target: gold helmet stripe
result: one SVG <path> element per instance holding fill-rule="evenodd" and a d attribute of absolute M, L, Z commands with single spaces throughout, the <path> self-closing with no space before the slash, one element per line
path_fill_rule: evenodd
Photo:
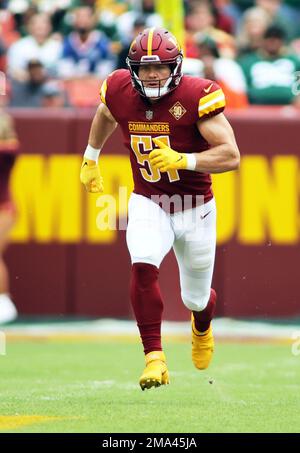
<path fill-rule="evenodd" d="M 149 32 L 147 46 L 147 55 L 150 56 L 152 55 L 152 51 L 153 35 L 155 27 L 154 29 L 154 27 L 150 29 Z"/>

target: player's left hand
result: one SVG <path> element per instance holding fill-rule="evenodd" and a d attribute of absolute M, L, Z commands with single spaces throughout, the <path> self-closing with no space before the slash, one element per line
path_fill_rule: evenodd
<path fill-rule="evenodd" d="M 151 151 L 149 155 L 149 159 L 151 166 L 160 170 L 160 172 L 166 172 L 171 169 L 187 169 L 187 159 L 186 154 L 178 152 L 172 149 L 160 140 L 156 138 L 153 138 L 153 141 L 159 148 Z"/>

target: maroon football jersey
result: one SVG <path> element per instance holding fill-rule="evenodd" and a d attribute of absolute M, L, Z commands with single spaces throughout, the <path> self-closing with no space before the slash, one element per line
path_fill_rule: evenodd
<path fill-rule="evenodd" d="M 101 100 L 106 104 L 111 113 L 122 129 L 125 145 L 129 150 L 134 182 L 134 192 L 150 198 L 164 194 L 169 196 L 178 195 L 184 200 L 184 196 L 189 195 L 194 207 L 196 203 L 196 195 L 203 195 L 205 203 L 212 198 L 211 179 L 209 174 L 186 170 L 171 170 L 165 173 L 151 167 L 147 156 L 155 146 L 151 138 L 159 138 L 176 151 L 187 153 L 199 152 L 209 149 L 209 145 L 201 135 L 196 125 L 198 121 L 218 114 L 224 110 L 225 104 L 224 94 L 218 85 L 213 81 L 184 75 L 178 87 L 157 101 L 152 103 L 142 96 L 133 88 L 129 70 L 116 70 L 103 83 L 100 93 Z M 181 206 L 184 210 L 184 202 Z"/>

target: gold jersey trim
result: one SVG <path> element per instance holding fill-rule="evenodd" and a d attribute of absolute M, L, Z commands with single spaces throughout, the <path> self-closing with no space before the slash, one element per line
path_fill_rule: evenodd
<path fill-rule="evenodd" d="M 106 103 L 106 99 L 107 83 L 107 79 L 105 79 L 102 84 L 100 91 L 100 96 L 101 100 L 105 105 Z"/>
<path fill-rule="evenodd" d="M 206 96 L 202 97 L 199 101 L 199 106 L 198 110 L 199 114 L 199 117 L 201 117 L 216 110 L 220 108 L 225 107 L 226 102 L 225 101 L 225 97 L 223 91 L 220 89 L 214 92 L 209 94 Z"/>

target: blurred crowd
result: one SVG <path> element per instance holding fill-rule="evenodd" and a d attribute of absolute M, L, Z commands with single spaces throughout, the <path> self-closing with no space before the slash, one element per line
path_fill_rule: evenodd
<path fill-rule="evenodd" d="M 134 36 L 146 27 L 163 26 L 163 19 L 155 12 L 155 0 L 0 0 L 0 69 L 7 75 L 7 94 L 9 106 L 18 107 L 48 107 L 93 106 L 99 103 L 98 94 L 100 83 L 109 73 L 118 68 L 126 68 L 126 58 L 130 44 Z M 215 80 L 223 87 L 229 108 L 244 108 L 250 104 L 267 105 L 291 105 L 300 106 L 298 80 L 300 68 L 300 0 L 184 0 L 185 20 L 185 36 L 183 45 L 185 57 L 183 69 L 185 73 Z"/>

